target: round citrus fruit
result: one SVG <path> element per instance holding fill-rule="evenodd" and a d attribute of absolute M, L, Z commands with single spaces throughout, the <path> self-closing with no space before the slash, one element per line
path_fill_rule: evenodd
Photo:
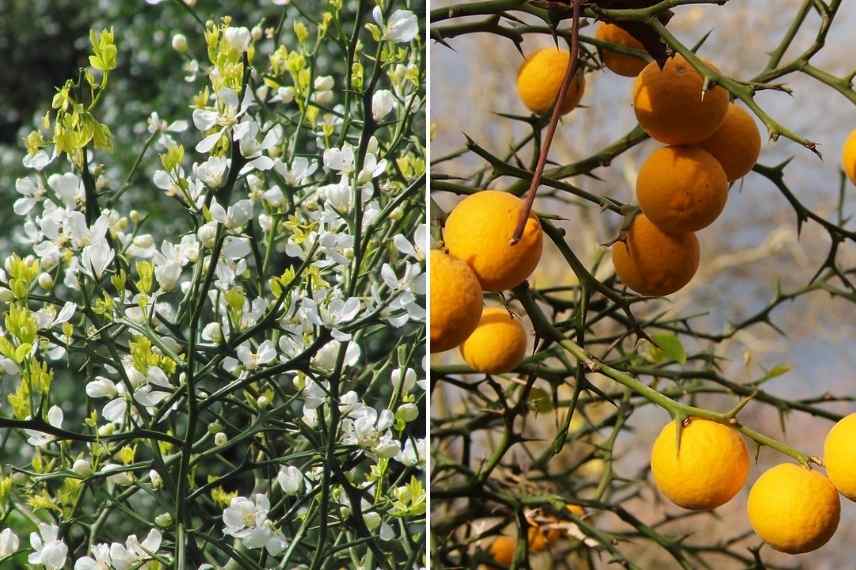
<path fill-rule="evenodd" d="M 527 334 L 520 321 L 512 317 L 507 309 L 499 307 L 491 307 L 483 310 L 480 322 L 474 331 L 460 346 L 460 351 L 463 358 L 473 370 L 490 374 L 498 374 L 511 371 L 524 359 L 527 343 Z"/>
<path fill-rule="evenodd" d="M 730 182 L 738 179 L 750 172 L 757 161 L 761 147 L 761 137 L 757 126 L 751 115 L 741 106 L 735 103 L 731 103 L 723 122 L 710 138 L 701 143 L 702 147 L 716 158 L 722 166 Z"/>
<path fill-rule="evenodd" d="M 843 495 L 852 500 L 856 501 L 856 412 L 840 420 L 830 431 L 826 437 L 824 449 L 824 463 L 829 478 L 834 485 Z"/>
<path fill-rule="evenodd" d="M 710 137 L 721 125 L 728 110 L 729 100 L 727 91 L 718 85 L 703 93 L 704 79 L 683 56 L 677 55 L 668 59 L 662 70 L 656 62 L 649 63 L 635 79 L 633 98 L 635 113 L 641 127 L 654 139 L 665 144 L 682 145 L 700 143 Z"/>
<path fill-rule="evenodd" d="M 840 513 L 840 502 L 835 487 L 825 476 L 808 468 L 789 463 L 784 463 L 771 468 L 761 475 L 751 489 L 748 501 L 748 514 L 752 527 L 759 536 L 774 549 L 791 554 L 805 553 L 820 547 L 832 537 L 838 525 Z"/>
<path fill-rule="evenodd" d="M 645 67 L 648 61 L 640 57 L 619 52 L 613 49 L 601 48 L 601 58 L 605 66 L 616 74 L 628 77 L 636 77 Z M 601 22 L 596 31 L 596 39 L 618 45 L 623 47 L 645 51 L 643 44 L 629 33 L 619 26 L 611 23 Z"/>
<path fill-rule="evenodd" d="M 430 304 L 431 352 L 441 352 L 458 346 L 478 325 L 482 310 L 482 292 L 478 279 L 467 264 L 438 250 L 432 250 L 430 257 Z"/>
<path fill-rule="evenodd" d="M 520 67 L 517 78 L 517 89 L 520 97 L 525 106 L 535 113 L 540 114 L 546 113 L 552 109 L 560 90 L 565 74 L 570 63 L 570 54 L 566 51 L 555 48 L 544 48 L 531 55 Z M 575 108 L 579 103 L 585 91 L 585 77 L 581 67 L 572 80 L 560 105 L 560 113 L 566 114 Z"/>
<path fill-rule="evenodd" d="M 731 427 L 708 420 L 693 418 L 682 428 L 679 443 L 675 421 L 668 423 L 656 439 L 652 449 L 651 464 L 653 476 L 658 489 L 675 504 L 688 509 L 703 510 L 713 509 L 726 503 L 738 493 L 745 483 L 749 469 L 749 458 L 746 446 L 738 432 Z"/>
<path fill-rule="evenodd" d="M 530 526 L 528 530 L 528 541 L 529 549 L 533 552 L 540 552 L 546 549 L 551 544 L 560 538 L 562 533 L 559 529 L 544 529 L 534 526 Z"/>
<path fill-rule="evenodd" d="M 643 214 L 638 214 L 634 219 L 623 240 L 617 241 L 612 247 L 613 261 L 617 274 L 625 284 L 639 294 L 653 296 L 661 296 L 671 294 L 685 286 L 691 280 L 699 265 L 700 250 L 698 241 L 694 233 L 678 234 L 668 234 L 659 229 Z"/>
<path fill-rule="evenodd" d="M 845 141 L 842 151 L 842 168 L 850 180 L 856 185 L 856 130 L 853 130 Z"/>
<path fill-rule="evenodd" d="M 720 214 L 725 206 L 728 194 L 728 183 L 725 172 L 717 160 L 708 152 L 698 147 L 689 146 L 685 147 L 663 147 L 654 152 L 641 167 L 637 180 L 637 199 L 644 214 L 659 228 L 668 233 L 677 234 L 700 230 L 711 224 Z"/>
<path fill-rule="evenodd" d="M 515 539 L 509 536 L 502 535 L 495 539 L 490 548 L 490 553 L 494 560 L 501 566 L 508 567 L 512 564 L 514 557 L 516 547 L 516 543 Z"/>
<path fill-rule="evenodd" d="M 520 241 L 514 245 L 510 244 L 523 203 L 519 198 L 505 192 L 486 190 L 467 197 L 456 206 L 448 217 L 444 230 L 444 241 L 451 255 L 468 263 L 475 273 L 484 289 L 494 291 L 510 289 L 525 281 L 538 264 L 542 250 L 542 229 L 536 216 L 530 214 Z"/>

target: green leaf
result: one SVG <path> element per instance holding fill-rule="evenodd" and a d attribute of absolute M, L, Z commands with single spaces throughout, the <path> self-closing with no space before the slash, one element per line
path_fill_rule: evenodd
<path fill-rule="evenodd" d="M 687 356 L 684 348 L 680 340 L 677 335 L 666 333 L 661 333 L 653 336 L 654 342 L 660 349 L 665 357 L 681 364 L 687 363 Z"/>

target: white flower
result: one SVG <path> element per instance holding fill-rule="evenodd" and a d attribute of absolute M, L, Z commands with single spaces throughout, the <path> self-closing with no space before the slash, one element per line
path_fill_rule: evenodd
<path fill-rule="evenodd" d="M 374 92 L 372 99 L 372 116 L 375 121 L 380 121 L 394 109 L 396 105 L 396 101 L 395 97 L 391 91 L 384 89 Z"/>
<path fill-rule="evenodd" d="M 64 567 L 68 551 L 67 545 L 58 537 L 59 528 L 57 526 L 40 523 L 38 532 L 34 532 L 30 534 L 30 544 L 33 552 L 29 554 L 27 561 L 31 564 L 39 564 L 44 565 L 47 570 L 59 570 Z"/>
<path fill-rule="evenodd" d="M 92 556 L 86 556 L 77 560 L 74 566 L 74 570 L 108 570 L 111 568 L 110 545 L 105 543 L 93 545 L 91 552 Z"/>
<path fill-rule="evenodd" d="M 299 468 L 289 465 L 291 466 L 283 466 L 280 470 L 277 476 L 277 481 L 283 491 L 287 495 L 297 495 L 302 492 L 304 485 L 304 477 L 302 472 Z"/>
<path fill-rule="evenodd" d="M 197 177 L 207 186 L 215 189 L 221 187 L 225 182 L 225 176 L 230 164 L 230 159 L 223 157 L 211 157 L 207 160 L 199 165 L 194 165 L 194 175 Z"/>
<path fill-rule="evenodd" d="M 6 527 L 0 534 L 0 558 L 8 556 L 17 552 L 20 546 L 20 541 L 18 537 L 12 529 Z"/>
<path fill-rule="evenodd" d="M 253 218 L 253 205 L 251 200 L 247 199 L 240 200 L 228 208 L 228 210 L 223 208 L 215 198 L 211 203 L 210 211 L 213 219 L 232 230 L 236 230 L 242 227 Z"/>
<path fill-rule="evenodd" d="M 25 167 L 39 171 L 43 170 L 47 166 L 52 162 L 56 155 L 52 156 L 43 150 L 39 150 L 34 153 L 25 156 L 22 162 Z"/>
<path fill-rule="evenodd" d="M 245 27 L 228 27 L 223 34 L 223 39 L 230 48 L 241 53 L 245 52 L 249 47 L 252 38 L 250 30 Z"/>
<path fill-rule="evenodd" d="M 73 209 L 76 205 L 77 201 L 82 200 L 84 196 L 84 187 L 81 179 L 73 173 L 67 173 L 63 174 L 52 174 L 48 179 L 48 184 L 54 191 L 66 207 Z"/>
<path fill-rule="evenodd" d="M 102 238 L 92 245 L 84 247 L 81 258 L 81 263 L 83 272 L 99 280 L 112 261 L 114 257 L 114 252 L 105 239 Z"/>
<path fill-rule="evenodd" d="M 269 498 L 263 494 L 256 494 L 252 501 L 243 497 L 236 497 L 232 499 L 229 506 L 223 512 L 222 518 L 225 525 L 224 534 L 240 539 L 247 548 L 251 549 L 266 548 L 270 555 L 277 556 L 287 547 L 282 533 L 275 532 L 267 518 L 270 507 Z"/>
<path fill-rule="evenodd" d="M 13 205 L 13 211 L 18 215 L 27 215 L 37 203 L 42 200 L 45 193 L 45 189 L 39 179 L 25 178 L 20 178 L 16 180 L 16 191 L 23 196 L 15 201 Z"/>
<path fill-rule="evenodd" d="M 207 153 L 211 151 L 224 133 L 236 125 L 240 117 L 244 115 L 253 102 L 252 90 L 247 90 L 244 98 L 239 105 L 238 94 L 233 90 L 225 87 L 216 94 L 216 109 L 195 109 L 192 116 L 194 124 L 200 131 L 207 132 L 216 126 L 220 129 L 204 138 L 195 146 L 196 152 Z M 238 140 L 241 134 L 237 129 L 233 129 L 232 140 Z"/>
<path fill-rule="evenodd" d="M 323 163 L 325 168 L 347 174 L 353 172 L 354 168 L 355 155 L 353 147 L 346 143 L 341 149 L 333 147 L 326 149 L 323 154 Z"/>
<path fill-rule="evenodd" d="M 237 349 L 237 355 L 245 370 L 254 370 L 261 366 L 271 363 L 276 359 L 277 353 L 274 343 L 270 340 L 265 340 L 259 347 L 257 351 L 253 352 L 249 343 L 243 343 Z"/>
<path fill-rule="evenodd" d="M 328 371 L 333 371 L 335 367 L 341 345 L 339 341 L 334 340 L 329 342 L 319 349 L 312 361 L 312 364 L 320 369 Z M 348 342 L 345 353 L 344 366 L 355 366 L 360 359 L 361 353 L 360 346 L 353 342 Z"/>
<path fill-rule="evenodd" d="M 242 156 L 247 160 L 247 164 L 241 169 L 240 174 L 245 174 L 255 169 L 266 171 L 274 167 L 274 161 L 263 153 L 278 145 L 282 138 L 282 130 L 279 126 L 270 129 L 265 135 L 260 144 L 258 140 L 259 128 L 257 121 L 249 120 L 241 123 L 236 129 L 236 135 L 239 141 L 239 148 Z"/>
<path fill-rule="evenodd" d="M 279 87 L 276 92 L 274 96 L 270 100 L 270 102 L 280 102 L 286 104 L 290 104 L 294 99 L 296 92 L 293 86 L 287 86 L 283 87 Z"/>
<path fill-rule="evenodd" d="M 274 166 L 275 170 L 283 177 L 288 185 L 293 186 L 301 186 L 317 171 L 318 165 L 316 161 L 310 161 L 307 157 L 298 156 L 293 159 L 290 167 L 281 161 L 277 161 Z"/>
<path fill-rule="evenodd" d="M 424 466 L 426 454 L 425 439 L 418 439 L 414 445 L 413 440 L 408 438 L 405 443 L 402 449 L 395 457 L 396 460 L 406 466 L 412 467 L 415 466 Z"/>
<path fill-rule="evenodd" d="M 419 33 L 419 28 L 418 21 L 414 13 L 408 10 L 396 9 L 385 24 L 380 6 L 376 6 L 373 10 L 373 18 L 383 31 L 382 39 L 398 43 L 408 43 L 417 37 Z"/>
<path fill-rule="evenodd" d="M 24 430 L 28 437 L 28 443 L 36 447 L 43 447 L 55 439 L 54 435 L 45 433 L 35 430 Z M 47 417 L 48 424 L 56 428 L 61 428 L 64 417 L 62 409 L 55 405 L 48 410 Z"/>
<path fill-rule="evenodd" d="M 157 529 L 151 529 L 141 544 L 136 535 L 130 535 L 126 540 L 125 545 L 118 543 L 111 544 L 110 549 L 110 557 L 113 567 L 119 570 L 128 570 L 145 567 L 142 563 L 148 560 L 153 560 L 160 548 L 162 540 L 162 533 Z"/>
<path fill-rule="evenodd" d="M 412 244 L 406 237 L 401 234 L 396 234 L 393 238 L 393 242 L 398 250 L 405 255 L 412 257 L 419 261 L 425 260 L 425 253 L 429 247 L 429 233 L 426 224 L 419 224 L 415 230 Z"/>

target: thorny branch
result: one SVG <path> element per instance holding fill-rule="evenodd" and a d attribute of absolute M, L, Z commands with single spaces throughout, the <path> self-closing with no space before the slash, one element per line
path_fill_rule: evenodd
<path fill-rule="evenodd" d="M 856 243 L 856 233 L 846 218 L 843 174 L 836 216 L 824 215 L 806 206 L 789 185 L 785 163 L 754 167 L 795 212 L 798 234 L 806 224 L 819 227 L 829 238 L 829 252 L 807 284 L 785 291 L 779 284 L 767 304 L 721 330 L 705 330 L 696 324 L 701 315 L 656 313 L 643 319 L 629 312 L 631 307 L 651 301 L 619 291 L 614 276 L 598 281 L 600 258 L 590 268 L 576 257 L 550 215 L 540 215 L 545 232 L 563 255 L 577 282 L 563 287 L 517 289 L 503 301 L 521 306 L 536 328 L 536 351 L 512 374 L 476 381 L 467 365 L 432 366 L 432 440 L 433 560 L 441 567 L 497 567 L 482 545 L 506 527 L 516 526 L 518 535 L 526 535 L 525 509 L 544 508 L 563 521 L 575 522 L 581 536 L 554 548 L 554 564 L 575 560 L 583 567 L 597 567 L 595 560 L 635 568 L 623 545 L 652 542 L 682 568 L 711 567 L 710 556 L 726 557 L 747 568 L 784 568 L 764 560 L 760 548 L 746 548 L 746 533 L 724 538 L 674 536 L 682 522 L 705 513 L 665 514 L 658 520 L 642 522 L 629 511 L 629 502 L 652 499 L 647 472 L 622 474 L 612 445 L 618 433 L 632 429 L 627 419 L 646 408 L 658 406 L 676 418 L 698 416 L 732 424 L 759 447 L 769 447 L 803 464 L 820 460 L 742 423 L 738 416 L 749 401 L 778 413 L 784 434 L 787 415 L 798 413 L 836 422 L 841 416 L 828 405 L 856 401 L 853 396 L 829 394 L 791 399 L 777 395 L 768 384 L 787 372 L 787 366 L 777 366 L 752 379 L 737 379 L 723 372 L 720 355 L 732 340 L 763 325 L 785 334 L 773 319 L 776 312 L 804 297 L 818 295 L 856 304 L 856 268 L 842 266 L 840 252 Z M 712 68 L 670 32 L 660 15 L 691 4 L 727 4 L 727 0 L 674 0 L 630 2 L 552 2 L 517 0 L 482 0 L 432 10 L 431 38 L 448 48 L 455 39 L 485 32 L 512 41 L 519 51 L 525 36 L 541 34 L 565 40 L 574 52 L 562 86 L 566 89 L 578 65 L 592 70 L 602 67 L 596 49 L 605 48 L 634 55 L 639 53 L 583 35 L 592 20 L 644 23 L 652 27 L 671 53 L 681 53 L 711 86 L 721 85 L 758 117 L 772 139 L 788 139 L 819 155 L 816 144 L 781 123 L 754 101 L 759 92 L 791 93 L 783 81 L 793 74 L 805 74 L 856 104 L 855 71 L 839 77 L 813 64 L 841 7 L 840 0 L 804 0 L 763 68 L 748 80 L 729 77 Z M 598 171 L 648 137 L 639 127 L 580 161 L 547 167 L 550 143 L 559 118 L 555 106 L 549 117 L 499 116 L 528 125 L 530 131 L 496 156 L 468 136 L 466 146 L 433 160 L 431 190 L 466 196 L 502 178 L 507 191 L 526 198 L 516 232 L 518 237 L 540 188 L 540 196 L 623 216 L 629 206 L 573 182 L 574 177 L 598 179 Z M 441 167 L 467 155 L 482 157 L 485 165 L 464 176 L 445 176 Z M 820 20 L 811 46 L 785 60 L 796 37 L 809 25 L 813 12 Z M 681 339 L 688 350 L 683 356 L 664 353 L 655 343 L 665 336 Z M 553 440 L 539 441 L 537 414 L 555 416 Z M 529 568 L 530 553 L 522 540 L 511 568 Z M 562 509 L 565 504 L 583 505 L 590 513 L 579 518 Z M 699 406 L 702 396 L 724 403 L 718 412 Z M 461 394 L 457 407 L 447 405 L 446 386 Z M 602 519 L 620 522 L 605 531 L 597 523 Z M 593 465 L 603 465 L 599 476 L 586 475 Z M 520 155 L 530 149 L 532 164 Z M 643 337 L 656 341 L 639 345 Z"/>

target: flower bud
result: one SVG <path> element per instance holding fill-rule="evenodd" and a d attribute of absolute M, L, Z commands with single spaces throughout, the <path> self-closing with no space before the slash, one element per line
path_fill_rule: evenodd
<path fill-rule="evenodd" d="M 141 213 L 137 210 L 134 209 L 129 212 L 129 216 L 130 220 L 135 224 L 138 224 L 142 218 Z"/>
<path fill-rule="evenodd" d="M 183 54 L 187 52 L 188 48 L 188 42 L 186 36 L 182 34 L 178 33 L 173 35 L 171 43 L 173 49 L 178 52 Z"/>
<path fill-rule="evenodd" d="M 277 476 L 277 481 L 285 494 L 292 496 L 300 494 L 303 490 L 304 484 L 303 474 L 300 469 L 294 466 L 283 466 Z"/>
<path fill-rule="evenodd" d="M 400 406 L 399 407 L 396 413 L 397 416 L 406 423 L 411 422 L 418 418 L 419 414 L 419 409 L 415 404 L 411 403 L 407 403 Z"/>
<path fill-rule="evenodd" d="M 171 514 L 167 512 L 159 514 L 155 517 L 154 521 L 159 527 L 164 528 L 170 527 L 173 523 L 173 519 Z"/>
<path fill-rule="evenodd" d="M 270 404 L 270 400 L 267 396 L 263 395 L 258 398 L 256 402 L 259 409 L 263 409 L 267 408 Z"/>
<path fill-rule="evenodd" d="M 216 446 L 221 447 L 227 443 L 228 439 L 227 435 L 223 431 L 215 433 L 214 440 Z"/>
<path fill-rule="evenodd" d="M 149 473 L 149 478 L 151 482 L 152 487 L 154 490 L 158 490 L 162 488 L 163 484 L 162 478 L 159 473 L 155 470 L 151 470 Z"/>
<path fill-rule="evenodd" d="M 53 289 L 54 283 L 52 276 L 49 273 L 43 272 L 38 275 L 38 283 L 41 288 L 48 291 Z"/>
<path fill-rule="evenodd" d="M 84 459 L 77 459 L 73 464 L 72 471 L 78 475 L 85 477 L 92 473 L 92 469 L 91 464 L 88 460 Z"/>

